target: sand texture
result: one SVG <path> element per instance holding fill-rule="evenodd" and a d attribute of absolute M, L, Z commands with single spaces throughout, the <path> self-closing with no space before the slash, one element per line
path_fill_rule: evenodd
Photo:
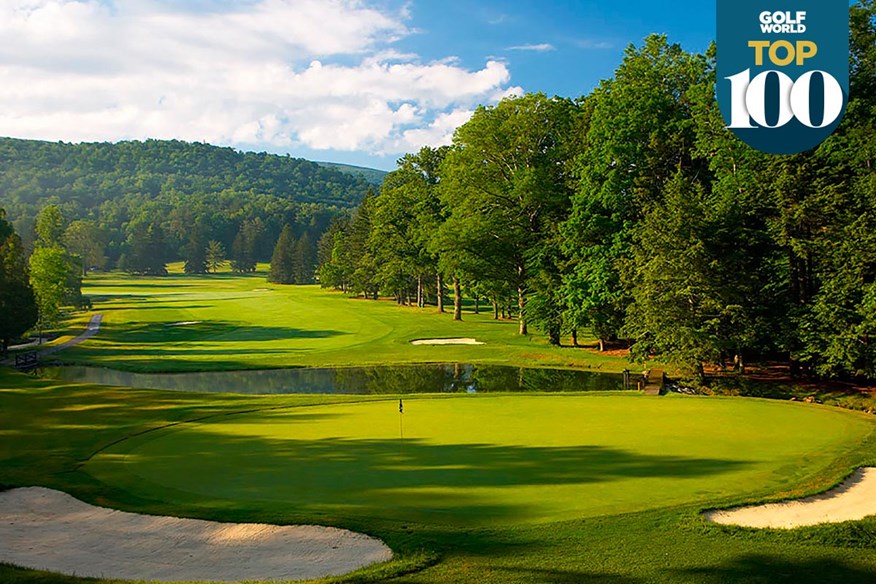
<path fill-rule="evenodd" d="M 449 339 L 420 339 L 411 341 L 411 345 L 481 345 L 485 344 L 472 338 L 451 338 Z"/>
<path fill-rule="evenodd" d="M 709 512 L 705 514 L 706 518 L 717 523 L 759 528 L 782 528 L 787 529 L 820 524 L 858 520 L 871 515 L 876 515 L 876 468 L 860 468 L 836 488 L 821 494 L 797 500 Z"/>
<path fill-rule="evenodd" d="M 371 564 L 390 560 L 391 550 L 379 540 L 346 530 L 315 526 L 280 526 L 260 524 L 238 524 L 135 514 L 92 506 L 61 492 L 33 486 L 0 492 L 0 561 L 25 567 L 78 576 L 167 582 L 192 580 L 197 581 L 235 582 L 246 580 L 300 580 L 341 575 Z"/>

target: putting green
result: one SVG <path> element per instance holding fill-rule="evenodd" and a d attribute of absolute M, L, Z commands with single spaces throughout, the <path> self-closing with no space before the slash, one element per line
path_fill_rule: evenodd
<path fill-rule="evenodd" d="M 220 505 L 233 501 L 304 517 L 381 517 L 416 522 L 480 525 L 534 522 L 623 513 L 659 507 L 765 496 L 790 489 L 823 470 L 838 456 L 861 443 L 874 426 L 865 416 L 824 407 L 754 400 L 667 397 L 554 395 L 550 396 L 470 396 L 447 398 L 406 398 L 401 431 L 397 400 L 286 409 L 222 417 L 133 437 L 94 457 L 85 469 L 100 480 L 146 498 L 189 504 Z"/>

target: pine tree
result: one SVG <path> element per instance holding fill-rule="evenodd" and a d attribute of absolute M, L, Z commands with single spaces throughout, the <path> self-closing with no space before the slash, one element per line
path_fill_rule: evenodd
<path fill-rule="evenodd" d="M 207 248 L 206 239 L 204 235 L 205 229 L 200 225 L 196 225 L 192 231 L 187 245 L 185 249 L 185 260 L 184 271 L 188 274 L 204 274 L 208 271 Z"/>
<path fill-rule="evenodd" d="M 291 284 L 296 283 L 296 279 L 294 271 L 294 259 L 296 243 L 291 227 L 287 224 L 283 229 L 276 244 L 272 255 L 270 269 L 268 276 L 268 281 L 273 283 L 282 284 Z"/>
<path fill-rule="evenodd" d="M 259 246 L 264 233 L 264 226 L 260 218 L 256 218 L 251 220 L 247 220 L 242 223 L 237 235 L 232 243 L 231 262 L 232 270 L 239 273 L 251 273 L 256 271 L 257 267 Z"/>
<path fill-rule="evenodd" d="M 147 225 L 139 224 L 133 227 L 127 242 L 128 250 L 124 258 L 124 262 L 120 262 L 120 267 L 129 273 L 141 275 L 162 276 L 167 274 L 166 266 L 167 256 L 164 232 L 158 224 Z"/>
<path fill-rule="evenodd" d="M 215 273 L 220 269 L 225 260 L 226 253 L 222 243 L 216 240 L 210 240 L 207 246 L 206 257 L 208 271 Z"/>
<path fill-rule="evenodd" d="M 306 230 L 295 244 L 293 252 L 293 275 L 295 284 L 312 284 L 316 265 L 316 249 L 309 234 Z"/>

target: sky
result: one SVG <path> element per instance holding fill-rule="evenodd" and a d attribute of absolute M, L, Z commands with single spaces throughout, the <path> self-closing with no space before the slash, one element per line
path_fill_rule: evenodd
<path fill-rule="evenodd" d="M 570 97 L 585 95 L 617 69 L 627 45 L 640 43 L 649 33 L 663 33 L 689 51 L 704 51 L 715 35 L 715 3 L 707 0 L 645 1 L 345 0 L 0 0 L 0 136 L 68 142 L 177 139 L 392 170 L 403 153 L 450 143 L 454 129 L 466 121 L 478 105 L 493 105 L 505 96 L 533 92 Z"/>

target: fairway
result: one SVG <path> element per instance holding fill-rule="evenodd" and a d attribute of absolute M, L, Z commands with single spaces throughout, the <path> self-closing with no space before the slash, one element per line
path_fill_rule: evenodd
<path fill-rule="evenodd" d="M 64 352 L 64 361 L 136 371 L 204 371 L 313 366 L 453 362 L 554 367 L 572 367 L 618 372 L 631 365 L 623 358 L 601 355 L 591 350 L 551 347 L 542 335 L 518 336 L 516 320 L 494 320 L 488 306 L 477 315 L 467 308 L 462 321 L 454 321 L 450 313 L 439 314 L 434 306 L 419 308 L 398 306 L 394 302 L 357 299 L 313 286 L 282 286 L 265 283 L 264 274 L 241 275 L 219 274 L 196 276 L 176 274 L 163 278 L 130 278 L 108 273 L 87 279 L 82 291 L 92 299 L 95 311 L 104 315 L 100 334 L 87 343 Z M 483 345 L 414 346 L 410 342 L 421 338 L 474 338 Z"/>
<path fill-rule="evenodd" d="M 268 507 L 279 512 L 310 517 L 372 518 L 465 526 L 530 523 L 626 513 L 671 506 L 704 504 L 775 494 L 812 478 L 865 438 L 873 426 L 865 417 L 826 408 L 754 400 L 565 395 L 405 399 L 402 421 L 396 400 L 292 408 L 220 417 L 152 432 L 123 441 L 94 457 L 83 470 L 104 482 L 144 498 L 185 505 Z"/>
<path fill-rule="evenodd" d="M 516 322 L 465 312 L 463 322 L 453 322 L 451 314 L 353 298 L 313 286 L 273 286 L 259 274 L 129 278 L 111 274 L 88 279 L 86 289 L 103 321 L 99 334 L 59 354 L 65 362 L 146 373 L 197 372 L 225 376 L 224 393 L 203 394 L 152 390 L 61 381 L 0 372 L 0 484 L 52 487 L 95 505 L 132 512 L 230 522 L 335 526 L 381 539 L 394 553 L 393 561 L 340 581 L 469 582 L 654 582 L 698 584 L 764 580 L 765 575 L 784 573 L 794 582 L 872 582 L 876 517 L 784 535 L 709 524 L 700 514 L 703 510 L 812 494 L 830 488 L 858 466 L 873 465 L 873 416 L 811 404 L 736 398 L 642 395 L 636 392 L 504 393 L 407 395 L 401 417 L 397 395 L 246 395 L 234 370 L 426 363 L 468 363 L 608 372 L 637 367 L 624 358 L 573 347 L 551 347 L 541 335 L 518 336 Z M 41 583 L 40 573 L 0 565 L 0 581 Z M 484 345 L 412 345 L 412 339 L 471 338 Z M 70 325 L 70 338 L 89 321 L 86 313 Z M 251 371 L 255 389 L 265 389 L 259 371 Z M 538 391 L 556 389 L 539 376 Z"/>

